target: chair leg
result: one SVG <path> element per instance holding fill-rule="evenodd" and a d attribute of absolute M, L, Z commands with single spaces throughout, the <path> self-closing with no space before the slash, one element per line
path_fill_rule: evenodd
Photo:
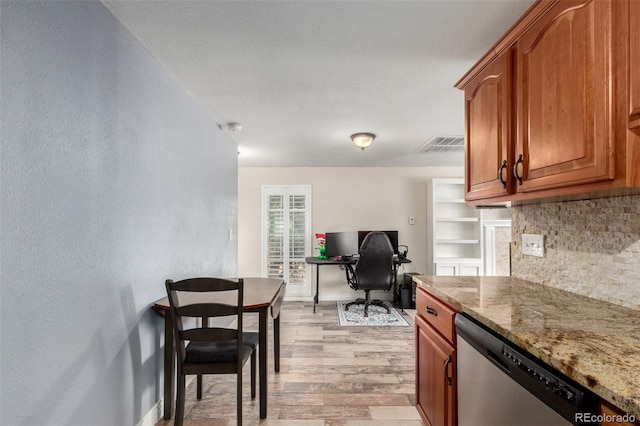
<path fill-rule="evenodd" d="M 182 426 L 184 417 L 185 407 L 185 376 L 181 374 L 178 374 L 177 379 L 176 403 L 176 407 L 174 421 L 174 426 Z"/>
<path fill-rule="evenodd" d="M 368 309 L 370 305 L 378 306 L 386 309 L 387 313 L 388 314 L 392 313 L 391 312 L 388 306 L 382 301 L 376 299 L 372 300 L 371 299 L 370 293 L 367 289 L 365 292 L 365 299 L 360 298 L 353 302 L 345 304 L 345 311 L 348 311 L 349 307 L 353 305 L 357 305 L 360 304 L 364 305 L 364 309 L 363 316 L 368 318 Z"/>
<path fill-rule="evenodd" d="M 201 400 L 202 398 L 202 376 L 203 375 L 199 374 L 197 376 L 197 400 Z"/>
<path fill-rule="evenodd" d="M 242 425 L 242 369 L 240 369 L 237 374 L 237 425 L 240 426 Z"/>
<path fill-rule="evenodd" d="M 389 307 L 383 301 L 379 300 L 375 299 L 377 300 L 372 300 L 369 305 L 373 305 L 381 307 L 385 309 L 386 309 L 387 313 L 388 314 L 392 313 L 391 312 Z"/>
<path fill-rule="evenodd" d="M 345 311 L 348 311 L 351 306 L 365 303 L 365 299 L 359 298 L 354 301 L 346 304 L 344 306 Z"/>
<path fill-rule="evenodd" d="M 251 356 L 251 398 L 255 400 L 256 394 L 256 354 L 257 350 L 254 350 L 254 351 Z"/>

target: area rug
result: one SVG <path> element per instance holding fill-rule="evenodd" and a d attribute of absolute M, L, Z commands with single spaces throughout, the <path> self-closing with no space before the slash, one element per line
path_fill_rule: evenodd
<path fill-rule="evenodd" d="M 388 314 L 385 309 L 371 304 L 368 309 L 368 317 L 364 317 L 364 305 L 353 305 L 345 312 L 344 305 L 349 302 L 337 301 L 338 322 L 340 326 L 408 326 L 410 325 L 401 313 L 392 306 L 390 302 L 386 301 L 384 302 L 390 309 L 392 313 Z"/>

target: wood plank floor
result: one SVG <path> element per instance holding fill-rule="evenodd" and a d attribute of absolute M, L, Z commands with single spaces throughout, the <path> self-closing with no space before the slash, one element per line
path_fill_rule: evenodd
<path fill-rule="evenodd" d="M 272 326 L 269 330 L 270 351 L 269 358 L 268 418 L 259 420 L 259 399 L 250 400 L 249 381 L 250 368 L 248 363 L 244 371 L 245 398 L 243 404 L 243 425 L 328 426 L 389 425 L 409 426 L 423 424 L 415 408 L 415 381 L 414 377 L 415 359 L 413 316 L 415 311 L 405 310 L 410 327 L 338 327 L 335 302 L 321 302 L 314 315 L 312 304 L 307 302 L 284 302 L 281 313 L 281 372 L 273 372 Z M 204 377 L 203 399 L 196 401 L 194 379 L 187 388 L 185 426 L 210 426 L 235 425 L 235 375 L 217 375 Z M 245 329 L 257 329 L 257 316 L 246 314 Z M 174 422 L 161 420 L 157 425 L 166 426 Z"/>

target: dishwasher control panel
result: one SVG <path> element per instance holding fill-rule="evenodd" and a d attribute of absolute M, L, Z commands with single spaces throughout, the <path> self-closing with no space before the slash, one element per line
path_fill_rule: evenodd
<path fill-rule="evenodd" d="M 571 386 L 558 379 L 555 375 L 550 374 L 547 370 L 539 368 L 536 364 L 525 358 L 515 351 L 505 346 L 503 346 L 502 355 L 509 364 L 519 369 L 533 379 L 538 381 L 545 386 L 546 389 L 566 401 L 572 405 L 576 405 L 577 401 L 577 391 L 572 389 Z"/>

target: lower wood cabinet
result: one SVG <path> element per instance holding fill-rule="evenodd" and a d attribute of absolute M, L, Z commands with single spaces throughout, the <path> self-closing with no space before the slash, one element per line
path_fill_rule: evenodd
<path fill-rule="evenodd" d="M 626 413 L 604 400 L 601 400 L 601 408 L 600 413 L 603 419 L 600 426 L 635 426 L 640 425 L 640 420 Z"/>
<path fill-rule="evenodd" d="M 636 24 L 640 21 L 640 2 L 632 0 L 629 4 L 629 22 L 632 23 L 629 28 L 629 88 L 629 128 L 640 128 L 640 79 L 638 76 L 640 73 L 640 25 Z"/>
<path fill-rule="evenodd" d="M 456 365 L 457 359 L 455 343 L 455 334 L 452 334 L 455 311 L 451 308 L 421 288 L 416 289 L 416 306 L 417 314 L 415 318 L 416 330 L 416 407 L 424 422 L 430 426 L 455 426 L 457 422 L 457 408 Z"/>

